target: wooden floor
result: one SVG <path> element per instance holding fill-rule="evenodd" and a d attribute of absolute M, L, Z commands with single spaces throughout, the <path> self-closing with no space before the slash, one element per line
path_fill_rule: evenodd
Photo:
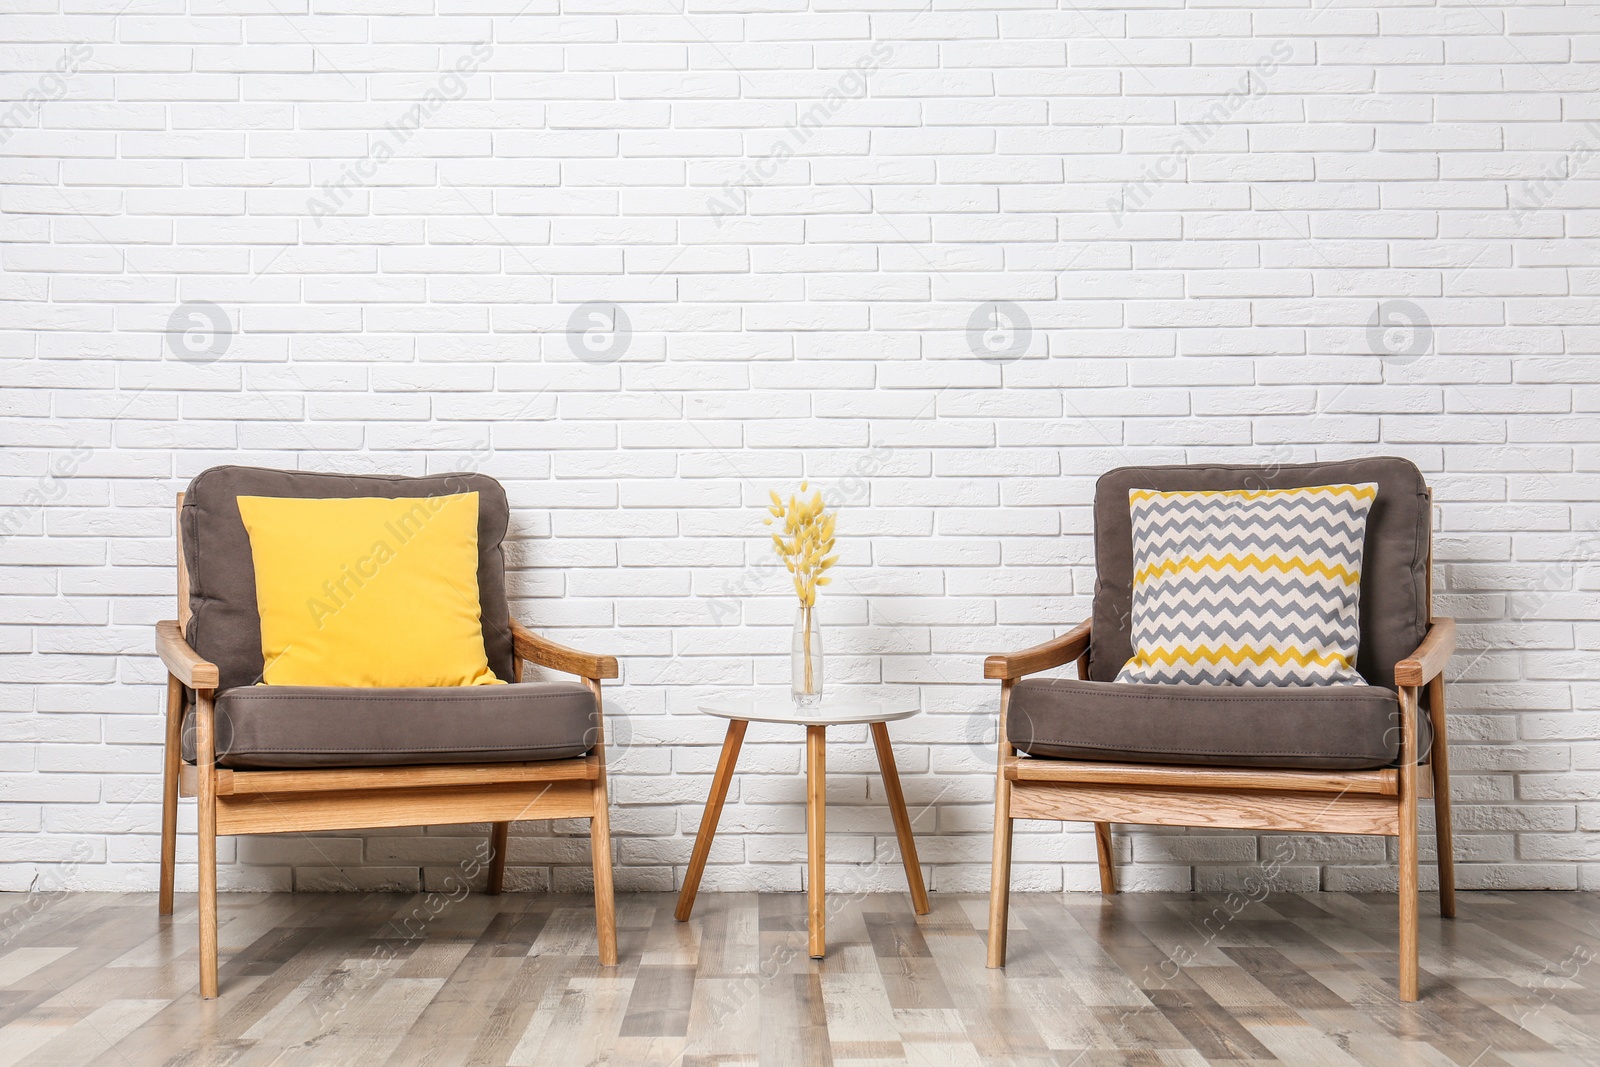
<path fill-rule="evenodd" d="M 1008 969 L 984 969 L 985 898 L 934 894 L 931 915 L 915 917 L 906 896 L 831 896 L 827 960 L 807 959 L 804 895 L 704 894 L 690 923 L 675 923 L 671 895 L 620 896 L 621 967 L 599 967 L 588 900 L 556 896 L 223 895 L 221 1001 L 197 998 L 193 898 L 182 899 L 175 919 L 158 919 L 153 894 L 97 894 L 0 897 L 0 1064 L 510 1064 L 567 1065 L 876 1064 L 1181 1065 L 1213 1063 L 1504 1065 L 1600 1064 L 1600 895 L 1465 893 L 1457 921 L 1443 922 L 1424 899 L 1422 1003 L 1396 1002 L 1393 897 L 1277 894 L 1238 910 L 1243 898 L 1201 895 L 1015 895 Z"/>

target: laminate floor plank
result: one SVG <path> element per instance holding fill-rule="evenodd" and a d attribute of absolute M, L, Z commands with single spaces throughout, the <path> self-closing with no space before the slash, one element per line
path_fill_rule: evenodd
<path fill-rule="evenodd" d="M 819 975 L 824 1002 L 827 1036 L 835 1062 L 906 1063 L 906 1055 L 893 1009 L 880 975 L 860 972 L 826 973 Z"/>
<path fill-rule="evenodd" d="M 1065 1067 L 1296 1064 L 1333 1067 L 1552 1067 L 1600 1063 L 1600 893 L 1460 893 L 1458 919 L 1441 920 L 1423 895 L 1420 1003 L 1397 1001 L 1396 911 L 1392 894 L 1269 894 L 1255 901 L 1231 894 L 1015 894 L 1006 969 L 986 968 L 987 902 L 982 895 L 933 894 L 931 914 L 917 917 L 906 893 L 829 895 L 827 958 L 809 959 L 803 894 L 702 894 L 689 923 L 675 922 L 671 894 L 627 894 L 618 899 L 620 966 L 600 967 L 591 900 L 583 896 L 512 893 L 497 897 L 455 893 L 225 894 L 220 902 L 222 999 L 198 998 L 194 896 L 180 895 L 174 917 L 156 916 L 154 894 L 45 894 L 0 902 L 0 1067 L 92 1064 L 177 1067 L 584 1064 L 624 1067 Z"/>
<path fill-rule="evenodd" d="M 484 1056 L 492 1047 L 498 1054 L 490 1061 L 510 1065 L 529 1065 L 539 1062 L 537 1057 L 565 999 L 574 961 L 528 959 L 505 995 L 522 994 L 521 1004 L 506 1018 L 505 1035 L 494 1035 L 491 1046 L 480 1046 L 477 1055 Z"/>
<path fill-rule="evenodd" d="M 685 1041 L 685 1060 L 706 1063 L 757 1063 L 760 1051 L 762 1023 L 760 1004 L 760 983 L 752 976 L 736 977 L 696 978 L 687 1034 Z"/>
<path fill-rule="evenodd" d="M 595 954 L 575 962 L 563 995 L 556 1007 L 532 1063 L 550 1065 L 567 1063 L 630 1066 L 634 1061 L 618 1053 L 622 1027 L 635 984 L 634 969 L 602 969 Z"/>
<path fill-rule="evenodd" d="M 695 976 L 693 967 L 646 964 L 637 969 L 621 1030 L 621 1037 L 660 1037 L 683 1038 L 687 1035 L 691 1004 L 694 992 Z"/>
<path fill-rule="evenodd" d="M 469 956 L 462 945 L 459 963 L 445 975 L 441 990 L 416 1018 L 388 1063 L 410 1067 L 464 1063 L 470 1061 L 479 1036 L 490 1023 L 490 1013 L 500 991 L 513 980 L 523 961 L 497 956 Z"/>
<path fill-rule="evenodd" d="M 828 1037 L 826 1009 L 819 973 L 781 973 L 761 985 L 759 1010 L 763 1021 L 758 1052 L 758 1063 L 763 1067 L 835 1067 Z M 805 956 L 804 932 L 800 936 L 800 955 Z M 702 896 L 696 905 L 701 908 L 710 902 Z"/>
<path fill-rule="evenodd" d="M 764 963 L 761 950 L 760 896 L 753 894 L 720 894 L 716 896 L 717 905 L 709 910 L 704 920 L 697 918 L 678 926 L 681 931 L 694 931 L 694 948 L 698 977 L 708 979 L 759 974 Z"/>

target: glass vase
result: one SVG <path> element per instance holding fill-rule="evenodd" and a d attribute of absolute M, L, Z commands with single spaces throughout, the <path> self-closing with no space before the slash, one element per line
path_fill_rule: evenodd
<path fill-rule="evenodd" d="M 823 691 L 823 649 L 815 607 L 798 607 L 792 636 L 791 657 L 792 692 L 796 706 L 804 708 L 816 707 L 820 703 Z"/>

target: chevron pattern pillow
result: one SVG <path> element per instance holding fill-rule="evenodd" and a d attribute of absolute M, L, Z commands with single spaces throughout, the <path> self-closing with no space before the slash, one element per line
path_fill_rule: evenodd
<path fill-rule="evenodd" d="M 1140 489 L 1130 490 L 1134 564 L 1131 631 L 1134 654 L 1114 680 L 1125 683 L 1269 686 L 1365 685 L 1355 666 L 1359 640 L 1358 609 L 1366 520 L 1378 488 L 1375 482 L 1278 490 L 1166 492 Z"/>

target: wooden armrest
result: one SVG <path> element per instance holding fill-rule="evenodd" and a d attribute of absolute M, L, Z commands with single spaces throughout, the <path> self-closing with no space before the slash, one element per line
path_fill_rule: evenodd
<path fill-rule="evenodd" d="M 620 675 L 615 657 L 585 653 L 550 640 L 531 631 L 512 619 L 511 624 L 515 653 L 521 659 L 551 669 L 591 679 L 614 679 Z"/>
<path fill-rule="evenodd" d="M 1421 644 L 1409 657 L 1398 662 L 1395 667 L 1395 681 L 1397 685 L 1414 687 L 1426 684 L 1442 673 L 1456 646 L 1456 631 L 1455 620 L 1448 618 L 1435 618 Z"/>
<path fill-rule="evenodd" d="M 984 677 L 990 679 L 1013 680 L 1023 676 L 1061 666 L 1077 659 L 1087 650 L 1090 640 L 1091 620 L 1086 620 L 1070 631 L 1047 642 L 1020 651 L 989 656 L 984 663 Z"/>
<path fill-rule="evenodd" d="M 219 683 L 219 673 L 216 665 L 202 659 L 187 643 L 177 621 L 167 620 L 156 623 L 156 650 L 170 673 L 184 685 L 192 689 L 216 689 Z"/>

